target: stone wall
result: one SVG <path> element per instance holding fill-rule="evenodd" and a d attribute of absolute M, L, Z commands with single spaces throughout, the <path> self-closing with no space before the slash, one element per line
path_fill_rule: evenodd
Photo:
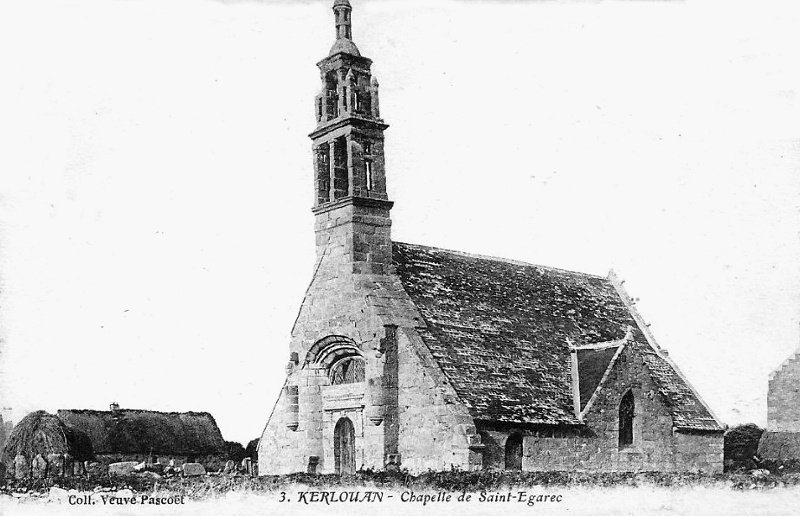
<path fill-rule="evenodd" d="M 674 430 L 671 417 L 665 405 L 640 357 L 626 348 L 615 365 L 602 391 L 584 418 L 587 428 L 502 428 L 495 425 L 479 425 L 478 429 L 485 435 L 484 467 L 498 469 L 504 468 L 504 449 L 506 440 L 513 431 L 523 432 L 523 470 L 602 471 L 690 471 L 721 472 L 723 464 L 723 433 L 688 434 Z M 618 428 L 618 411 L 621 398 L 631 388 L 635 398 L 634 440 L 632 445 L 620 448 Z"/>
<path fill-rule="evenodd" d="M 479 469 L 481 465 L 481 455 L 469 449 L 479 444 L 472 418 L 457 397 L 417 332 L 413 330 L 401 331 L 398 338 L 399 356 L 399 452 L 402 458 L 402 466 L 414 474 L 430 470 L 447 470 L 453 467 L 464 470 Z"/>
<path fill-rule="evenodd" d="M 767 431 L 772 432 L 800 432 L 800 350 L 798 350 L 776 370 L 770 374 L 767 402 L 768 412 L 768 418 Z"/>
<path fill-rule="evenodd" d="M 288 354 L 287 385 L 297 387 L 296 429 L 288 428 L 292 420 L 291 404 L 284 388 L 265 429 L 259 447 L 259 473 L 267 475 L 307 470 L 309 457 L 317 457 L 319 473 L 333 473 L 333 428 L 340 417 L 350 417 L 356 429 L 357 467 L 384 469 L 386 454 L 397 450 L 397 388 L 385 374 L 398 364 L 387 364 L 387 354 L 379 352 L 390 328 L 419 326 L 422 319 L 395 277 L 390 272 L 391 255 L 388 210 L 372 207 L 345 205 L 319 214 L 316 221 L 318 257 L 313 276 L 292 331 Z M 361 390 L 361 398 L 350 396 L 343 406 L 337 406 L 332 393 L 341 386 L 329 386 L 328 371 L 306 361 L 314 344 L 332 336 L 339 336 L 353 342 L 364 360 L 366 381 L 350 388 Z"/>
<path fill-rule="evenodd" d="M 266 426 L 259 442 L 258 451 L 259 474 L 286 474 L 306 470 L 308 452 L 303 448 L 304 442 L 303 435 L 289 429 L 287 425 L 289 412 L 287 407 L 285 389 L 282 388 Z"/>

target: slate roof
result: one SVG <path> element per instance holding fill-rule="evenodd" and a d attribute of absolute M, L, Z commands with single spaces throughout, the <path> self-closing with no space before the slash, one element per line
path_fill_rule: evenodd
<path fill-rule="evenodd" d="M 424 318 L 427 328 L 419 333 L 461 399 L 476 419 L 500 422 L 559 425 L 580 425 L 573 403 L 570 344 L 583 345 L 608 342 L 624 338 L 627 328 L 632 326 L 632 345 L 641 352 L 677 428 L 692 430 L 721 430 L 716 420 L 667 360 L 655 353 L 609 278 L 495 258 L 484 257 L 430 247 L 394 242 L 393 253 L 396 271 L 404 288 Z M 583 372 L 588 391 L 580 394 L 583 407 L 602 377 L 607 353 L 596 353 L 583 355 Z"/>

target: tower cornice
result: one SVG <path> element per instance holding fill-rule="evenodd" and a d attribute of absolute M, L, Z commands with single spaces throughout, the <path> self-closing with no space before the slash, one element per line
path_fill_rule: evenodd
<path fill-rule="evenodd" d="M 332 120 L 321 125 L 308 135 L 311 139 L 315 139 L 325 134 L 347 126 L 376 129 L 382 131 L 390 126 L 381 120 L 373 119 L 351 114 L 345 117 L 342 117 Z"/>
<path fill-rule="evenodd" d="M 382 199 L 369 198 L 352 196 L 347 196 L 325 204 L 313 207 L 312 212 L 316 215 L 347 206 L 353 206 L 383 209 L 389 211 L 393 206 L 395 202 Z"/>

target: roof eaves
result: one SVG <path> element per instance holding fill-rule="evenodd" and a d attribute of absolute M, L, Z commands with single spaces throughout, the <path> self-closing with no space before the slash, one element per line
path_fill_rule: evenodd
<path fill-rule="evenodd" d="M 717 425 L 720 429 L 724 429 L 725 425 L 721 420 L 701 396 L 697 390 L 669 356 L 662 353 L 656 353 L 659 357 L 667 363 L 684 383 L 701 404 L 704 407 L 714 420 Z M 650 367 L 645 360 L 644 363 L 645 367 L 650 368 Z"/>

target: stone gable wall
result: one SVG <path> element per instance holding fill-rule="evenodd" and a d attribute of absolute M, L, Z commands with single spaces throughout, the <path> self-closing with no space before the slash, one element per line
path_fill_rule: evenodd
<path fill-rule="evenodd" d="M 775 371 L 770 375 L 767 400 L 768 414 L 767 430 L 771 432 L 800 432 L 800 350 L 798 350 Z"/>
<path fill-rule="evenodd" d="M 690 434 L 673 431 L 672 419 L 641 358 L 626 348 L 615 365 L 600 395 L 584 418 L 587 429 L 527 429 L 523 431 L 523 470 L 604 471 L 690 471 L 721 472 L 723 461 L 723 433 Z M 507 438 L 515 429 L 479 426 L 485 437 L 484 441 L 487 447 L 484 457 L 486 468 L 502 469 L 504 465 L 504 449 Z M 618 410 L 621 397 L 631 388 L 635 397 L 634 442 L 632 446 L 620 449 L 618 441 Z"/>
<path fill-rule="evenodd" d="M 307 454 L 303 448 L 305 435 L 291 430 L 287 427 L 289 412 L 287 405 L 285 389 L 282 387 L 273 411 L 263 432 L 258 447 L 259 474 L 285 474 L 302 471 L 306 471 Z"/>
<path fill-rule="evenodd" d="M 479 444 L 472 418 L 444 377 L 424 343 L 415 330 L 408 330 L 400 333 L 398 340 L 399 354 L 399 452 L 402 458 L 402 466 L 414 474 L 430 470 L 448 470 L 453 467 L 463 470 L 481 469 L 481 455 L 470 450 L 470 445 Z"/>
<path fill-rule="evenodd" d="M 397 409 L 398 379 L 386 381 L 387 371 L 398 367 L 397 353 L 378 353 L 385 345 L 388 325 L 405 328 L 421 325 L 422 319 L 388 265 L 391 249 L 383 244 L 388 240 L 388 216 L 384 222 L 378 209 L 347 206 L 318 215 L 317 222 L 318 261 L 293 329 L 287 359 L 296 355 L 298 362 L 287 365 L 287 386 L 296 387 L 296 400 L 283 389 L 259 445 L 259 474 L 278 474 L 307 470 L 310 456 L 318 457 L 317 473 L 332 473 L 335 469 L 333 458 L 333 428 L 340 417 L 350 417 L 356 430 L 356 467 L 384 469 L 387 453 L 396 454 L 399 429 Z M 305 363 L 309 351 L 315 343 L 328 336 L 343 336 L 355 342 L 365 361 L 365 381 L 347 388 L 360 389 L 362 396 L 359 402 L 350 401 L 348 406 L 335 407 L 329 394 L 343 386 L 330 386 L 326 370 Z M 288 426 L 294 421 L 297 427 L 293 430 Z"/>

